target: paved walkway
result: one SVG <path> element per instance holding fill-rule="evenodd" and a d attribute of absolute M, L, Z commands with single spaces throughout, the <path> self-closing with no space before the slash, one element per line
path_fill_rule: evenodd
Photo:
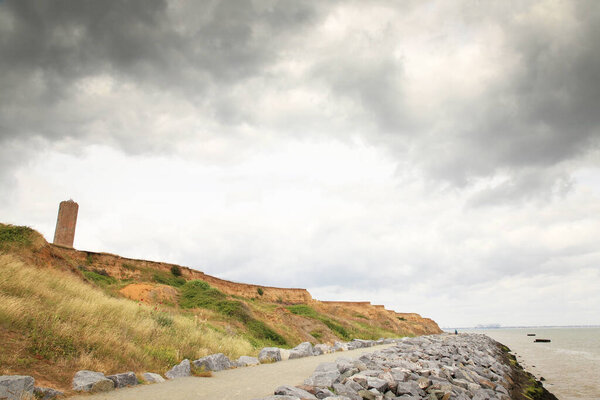
<path fill-rule="evenodd" d="M 274 389 L 281 385 L 298 385 L 311 375 L 317 365 L 323 362 L 331 362 L 340 357 L 357 358 L 361 355 L 385 348 L 391 345 L 382 345 L 367 348 L 284 361 L 270 364 L 262 364 L 257 366 L 233 369 L 213 373 L 213 377 L 206 378 L 192 377 L 180 378 L 162 383 L 144 385 L 91 395 L 74 396 L 72 400 L 195 400 L 248 400 L 265 397 L 273 394 Z"/>

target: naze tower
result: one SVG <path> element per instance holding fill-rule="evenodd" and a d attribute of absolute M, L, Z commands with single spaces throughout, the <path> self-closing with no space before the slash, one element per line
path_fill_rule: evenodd
<path fill-rule="evenodd" d="M 77 219 L 78 209 L 78 204 L 71 199 L 67 201 L 60 202 L 53 244 L 69 247 L 73 247 L 74 237 Z"/>

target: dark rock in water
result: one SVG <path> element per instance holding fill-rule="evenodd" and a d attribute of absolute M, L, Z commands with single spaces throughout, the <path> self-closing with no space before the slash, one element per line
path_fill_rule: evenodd
<path fill-rule="evenodd" d="M 528 333 L 527 336 L 536 336 L 536 334 L 534 333 Z"/>
<path fill-rule="evenodd" d="M 542 343 L 547 343 L 552 341 L 549 339 L 535 339 L 534 342 L 537 343 L 541 342 Z"/>

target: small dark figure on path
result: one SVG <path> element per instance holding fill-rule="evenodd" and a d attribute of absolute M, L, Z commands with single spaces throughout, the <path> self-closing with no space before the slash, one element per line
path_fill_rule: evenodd
<path fill-rule="evenodd" d="M 457 335 L 458 333 L 456 329 L 455 330 L 454 334 Z"/>

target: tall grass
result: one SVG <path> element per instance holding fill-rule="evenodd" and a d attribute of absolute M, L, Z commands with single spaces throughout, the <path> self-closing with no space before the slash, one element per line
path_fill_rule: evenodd
<path fill-rule="evenodd" d="M 111 297 L 99 289 L 83 282 L 67 272 L 30 267 L 11 255 L 0 255 L 0 325 L 4 328 L 27 333 L 29 346 L 27 351 L 39 358 L 54 360 L 72 368 L 97 370 L 111 372 L 130 370 L 163 372 L 183 358 L 195 359 L 213 352 L 222 352 L 232 357 L 253 353 L 253 348 L 249 341 L 241 337 L 229 336 L 209 328 L 196 320 L 193 314 L 164 311 L 125 299 Z"/>

